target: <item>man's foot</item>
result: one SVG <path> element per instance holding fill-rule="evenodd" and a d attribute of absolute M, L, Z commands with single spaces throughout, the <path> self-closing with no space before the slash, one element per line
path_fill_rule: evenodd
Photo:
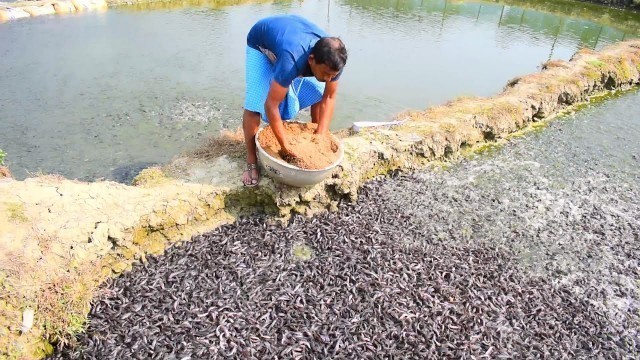
<path fill-rule="evenodd" d="M 254 164 L 247 164 L 247 169 L 244 171 L 242 179 L 244 186 L 251 187 L 257 186 L 259 184 L 260 180 L 260 173 L 256 163 L 252 163 Z"/>

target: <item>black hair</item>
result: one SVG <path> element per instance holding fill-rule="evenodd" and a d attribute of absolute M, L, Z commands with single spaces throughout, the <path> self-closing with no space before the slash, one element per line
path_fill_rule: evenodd
<path fill-rule="evenodd" d="M 334 71 L 341 71 L 346 64 L 347 60 L 347 51 L 343 42 L 337 37 L 323 37 L 317 41 L 313 48 L 311 53 L 318 64 L 325 64 Z"/>

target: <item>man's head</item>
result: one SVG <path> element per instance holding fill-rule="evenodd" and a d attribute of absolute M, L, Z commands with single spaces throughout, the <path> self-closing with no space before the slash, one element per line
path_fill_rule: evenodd
<path fill-rule="evenodd" d="M 329 82 L 330 81 L 341 72 L 347 61 L 347 52 L 344 44 L 338 37 L 323 37 L 317 41 L 313 48 L 308 60 L 312 72 L 318 81 L 325 82 Z"/>

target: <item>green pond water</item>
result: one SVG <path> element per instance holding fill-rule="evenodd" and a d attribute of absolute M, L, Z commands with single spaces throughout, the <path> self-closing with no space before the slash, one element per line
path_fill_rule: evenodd
<path fill-rule="evenodd" d="M 106 12 L 41 17 L 0 24 L 0 57 L 3 71 L 0 81 L 0 148 L 9 154 L 6 161 L 18 179 L 38 172 L 53 173 L 84 180 L 107 178 L 125 182 L 142 167 L 167 161 L 224 128 L 234 129 L 240 125 L 244 92 L 244 53 L 247 31 L 256 20 L 272 14 L 293 13 L 304 15 L 344 40 L 349 52 L 349 62 L 340 83 L 338 104 L 332 126 L 334 130 L 350 126 L 355 121 L 387 120 L 400 111 L 438 105 L 459 96 L 491 96 L 499 92 L 510 78 L 538 71 L 540 64 L 550 59 L 568 59 L 581 47 L 597 49 L 618 41 L 639 36 L 640 14 L 574 2 L 454 2 L 442 0 L 408 1 L 321 0 L 244 3 L 239 1 L 159 3 L 117 7 Z M 640 108 L 635 100 L 622 111 L 632 117 Z"/>

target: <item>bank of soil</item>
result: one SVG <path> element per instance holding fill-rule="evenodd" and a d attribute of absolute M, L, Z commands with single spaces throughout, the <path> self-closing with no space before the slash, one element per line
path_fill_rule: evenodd
<path fill-rule="evenodd" d="M 633 40 L 610 46 L 598 52 L 582 50 L 567 61 L 552 61 L 544 64 L 540 72 L 513 79 L 500 94 L 490 98 L 461 99 L 422 111 L 412 111 L 398 115 L 408 121 L 392 130 L 367 130 L 341 140 L 345 159 L 329 178 L 313 187 L 295 188 L 276 183 L 265 176 L 259 187 L 245 188 L 239 180 L 246 164 L 242 161 L 224 156 L 207 160 L 180 158 L 160 169 L 146 169 L 132 186 L 103 181 L 87 183 L 51 176 L 23 180 L 0 179 L 0 358 L 20 359 L 39 358 L 51 353 L 54 346 L 85 330 L 89 304 L 104 280 L 130 270 L 135 263 L 147 263 L 148 254 L 163 254 L 167 247 L 216 228 L 245 214 L 265 213 L 269 220 L 286 220 L 297 214 L 308 216 L 337 210 L 341 202 L 356 202 L 364 183 L 377 176 L 396 171 L 412 170 L 455 155 L 463 150 L 494 143 L 536 122 L 546 120 L 608 91 L 637 86 L 640 81 L 640 40 Z M 256 257 L 240 258 L 244 246 L 260 246 L 266 239 L 266 233 L 236 246 L 233 242 L 222 258 L 229 259 L 230 276 L 237 276 L 242 269 L 260 268 L 263 264 L 255 262 Z M 560 294 L 553 304 L 567 299 L 566 321 L 573 321 L 573 314 L 589 314 L 589 309 Z M 412 254 L 395 264 L 403 268 L 438 257 L 438 247 L 417 257 Z M 616 336 L 595 316 L 584 324 L 575 323 L 579 330 L 589 329 Z M 387 281 L 395 288 L 411 274 L 430 274 L 389 269 L 380 274 L 396 274 Z M 407 222 L 401 229 L 410 230 L 413 217 L 385 211 L 374 215 L 376 222 L 394 215 Z M 225 235 L 216 241 L 243 242 L 247 235 L 226 227 Z M 303 278 L 289 279 L 293 272 L 276 275 L 277 285 L 297 286 Z M 376 256 L 374 246 L 362 246 L 356 238 L 353 251 L 361 251 L 363 257 Z M 454 281 L 462 269 L 457 266 L 442 273 L 442 281 Z M 422 313 L 405 312 L 393 319 L 382 313 L 379 321 L 408 321 L 406 316 Z M 301 258 L 313 258 L 313 243 L 310 252 L 301 244 L 296 244 Z M 316 241 L 314 231 L 287 240 Z M 344 294 L 343 289 L 356 290 L 357 282 L 350 281 L 333 294 Z M 244 328 L 219 327 L 222 337 Z M 452 299 L 467 294 L 463 284 L 450 295 Z M 396 292 L 379 287 L 382 298 L 395 296 Z M 545 339 L 557 339 L 551 328 L 543 328 Z M 382 223 L 372 223 L 371 235 L 380 234 Z M 385 280 L 373 272 L 364 281 L 379 282 Z M 536 309 L 523 308 L 515 310 L 535 317 Z M 186 322 L 181 330 L 189 334 L 196 323 Z M 365 297 L 358 303 L 368 309 L 372 298 Z M 514 278 L 502 288 L 510 289 L 521 280 Z M 588 336 L 575 340 L 587 345 L 593 340 Z M 570 330 L 567 341 L 583 336 Z M 273 293 L 272 289 L 256 286 L 255 291 Z M 450 306 L 432 315 L 447 316 Z M 297 334 L 289 334 L 285 342 L 301 338 Z M 262 255 L 276 248 L 256 248 Z M 306 306 L 304 302 L 293 302 L 295 310 Z M 182 275 L 170 273 L 166 280 L 172 281 Z M 244 300 L 245 293 L 234 292 L 233 297 Z M 456 334 L 448 329 L 435 329 L 441 333 Z M 384 255 L 394 257 L 397 252 L 395 248 Z M 348 267 L 343 274 L 353 274 L 354 267 Z M 283 231 L 278 236 L 286 240 L 289 232 Z M 204 266 L 217 264 L 212 260 L 203 262 Z M 542 299 L 553 299 L 540 290 Z M 170 292 L 174 296 L 182 296 L 186 292 Z M 390 326 L 388 336 L 398 334 Z M 522 332 L 519 327 L 511 327 L 514 333 Z M 500 268 L 488 274 L 503 274 Z M 363 223 L 357 219 L 347 227 Z M 430 311 L 425 307 L 407 310 Z M 177 337 L 172 345 L 177 346 L 181 338 Z M 201 281 L 217 281 L 204 276 Z M 372 271 L 380 269 L 374 261 Z M 181 285 L 187 287 L 195 284 L 186 282 Z M 535 198 L 527 203 L 540 203 Z M 485 263 L 493 264 L 493 256 Z M 554 342 L 546 349 L 554 349 Z M 239 301 L 230 304 L 245 305 Z"/>
<path fill-rule="evenodd" d="M 314 170 L 318 170 L 326 168 L 333 164 L 338 160 L 339 154 L 339 144 L 328 134 L 315 134 L 318 124 L 310 123 L 284 122 L 283 125 L 287 139 L 295 158 L 291 158 L 287 156 L 281 156 L 281 147 L 271 127 L 267 126 L 258 136 L 258 140 L 263 149 L 270 155 L 276 158 L 287 162 L 302 169 Z"/>

